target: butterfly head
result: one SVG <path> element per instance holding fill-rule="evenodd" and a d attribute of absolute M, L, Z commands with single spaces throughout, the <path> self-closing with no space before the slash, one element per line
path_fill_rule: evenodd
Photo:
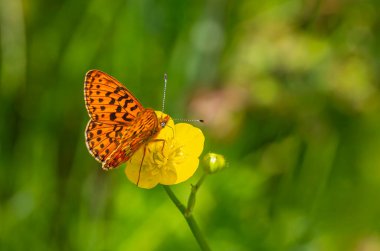
<path fill-rule="evenodd" d="M 164 115 L 166 116 L 161 116 L 159 119 L 159 124 L 161 128 L 161 129 L 165 127 L 170 118 L 168 115 Z"/>

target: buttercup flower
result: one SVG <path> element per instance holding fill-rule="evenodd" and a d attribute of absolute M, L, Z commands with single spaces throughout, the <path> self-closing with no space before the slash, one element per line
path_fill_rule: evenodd
<path fill-rule="evenodd" d="M 204 136 L 201 130 L 189 124 L 185 123 L 174 124 L 171 118 L 166 125 L 159 133 L 156 138 L 152 139 L 146 146 L 142 146 L 132 157 L 127 163 L 125 172 L 128 179 L 142 188 L 152 188 L 158 184 L 171 185 L 185 181 L 193 175 L 198 167 L 199 163 L 199 157 L 203 150 L 204 142 Z M 157 117 L 168 116 L 161 112 L 156 111 Z M 143 161 L 144 147 L 145 149 L 145 156 Z M 142 159 L 143 162 L 141 166 Z"/>

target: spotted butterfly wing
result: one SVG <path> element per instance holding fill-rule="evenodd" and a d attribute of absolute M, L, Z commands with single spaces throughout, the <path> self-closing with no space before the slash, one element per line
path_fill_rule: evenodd
<path fill-rule="evenodd" d="M 107 74 L 98 70 L 91 70 L 86 74 L 85 81 L 84 91 L 86 107 L 92 120 L 98 122 L 105 122 L 109 124 L 131 124 L 133 121 L 144 108 L 128 89 L 123 86 L 120 82 Z"/>
<path fill-rule="evenodd" d="M 114 168 L 129 159 L 138 148 L 158 132 L 159 128 L 157 117 L 152 109 L 145 109 L 127 88 L 126 88 L 118 81 L 109 75 L 98 70 L 91 70 L 86 74 L 84 86 L 84 92 L 86 107 L 91 119 L 88 123 L 85 134 L 87 147 L 91 155 L 102 164 L 103 169 L 107 169 Z"/>

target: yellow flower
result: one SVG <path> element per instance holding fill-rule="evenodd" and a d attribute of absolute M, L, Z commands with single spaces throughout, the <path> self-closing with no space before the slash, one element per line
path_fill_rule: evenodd
<path fill-rule="evenodd" d="M 185 181 L 193 175 L 198 167 L 199 163 L 199 157 L 203 150 L 204 142 L 204 136 L 201 130 L 189 124 L 185 123 L 174 124 L 173 120 L 170 118 L 165 127 L 161 130 L 157 136 L 144 146 L 143 144 L 127 163 L 125 172 L 128 179 L 142 188 L 152 188 L 158 184 L 171 185 Z M 156 111 L 157 117 L 163 117 L 168 115 L 161 112 Z M 144 149 L 145 147 L 145 155 L 143 161 Z M 141 166 L 142 159 L 143 162 Z"/>

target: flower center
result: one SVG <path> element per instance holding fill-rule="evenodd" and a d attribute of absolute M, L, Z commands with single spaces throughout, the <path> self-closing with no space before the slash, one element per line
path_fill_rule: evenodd
<path fill-rule="evenodd" d="M 153 157 L 153 161 L 152 161 L 157 168 L 161 168 L 165 166 L 166 166 L 167 162 L 168 162 L 168 158 L 165 157 L 163 151 L 156 151 L 158 152 L 154 152 L 152 156 Z"/>

